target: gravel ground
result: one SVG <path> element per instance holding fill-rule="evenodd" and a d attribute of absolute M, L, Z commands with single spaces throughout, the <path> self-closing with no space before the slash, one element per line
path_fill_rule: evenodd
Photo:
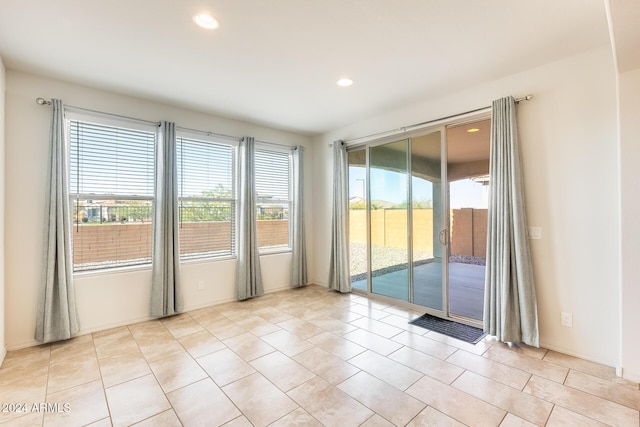
<path fill-rule="evenodd" d="M 377 276 L 400 270 L 407 268 L 407 250 L 398 248 L 373 246 L 372 249 L 372 258 L 374 262 L 372 266 L 372 275 Z M 367 259 L 366 244 L 358 243 L 350 243 L 350 268 L 352 281 L 362 280 L 366 278 L 367 266 Z M 485 258 L 461 255 L 452 255 L 449 259 L 450 262 L 478 265 L 485 265 Z M 414 251 L 414 266 L 424 264 L 433 261 L 433 253 L 422 251 Z"/>
<path fill-rule="evenodd" d="M 454 254 L 449 257 L 449 262 L 453 262 L 467 264 L 486 266 L 486 258 L 462 255 L 458 254 Z"/>
<path fill-rule="evenodd" d="M 374 262 L 372 269 L 374 276 L 400 270 L 407 267 L 407 253 L 406 249 L 372 246 L 372 259 Z M 366 277 L 367 267 L 367 261 L 366 244 L 358 243 L 350 243 L 350 265 L 352 278 L 354 275 Z M 414 251 L 414 266 L 432 261 L 433 254 L 423 251 Z"/>

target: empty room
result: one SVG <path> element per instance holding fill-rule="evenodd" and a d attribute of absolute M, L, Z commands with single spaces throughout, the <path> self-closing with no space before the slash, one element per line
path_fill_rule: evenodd
<path fill-rule="evenodd" d="M 0 10 L 0 426 L 640 426 L 640 206 L 637 167 L 640 156 L 640 5 L 627 0 L 510 1 L 254 0 L 154 1 L 2 0 Z"/>

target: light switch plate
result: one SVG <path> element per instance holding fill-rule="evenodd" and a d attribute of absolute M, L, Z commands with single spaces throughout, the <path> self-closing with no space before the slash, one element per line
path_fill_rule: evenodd
<path fill-rule="evenodd" d="M 572 315 L 571 313 L 563 312 L 561 314 L 561 322 L 562 326 L 568 327 L 572 327 Z"/>
<path fill-rule="evenodd" d="M 537 240 L 542 238 L 542 231 L 541 227 L 534 226 L 530 226 L 532 227 L 529 227 L 529 238 Z"/>

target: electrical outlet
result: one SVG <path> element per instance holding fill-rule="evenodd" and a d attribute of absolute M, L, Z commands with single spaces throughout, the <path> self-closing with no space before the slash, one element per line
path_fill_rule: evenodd
<path fill-rule="evenodd" d="M 198 290 L 204 290 L 205 288 L 204 281 L 202 280 L 201 279 L 198 283 Z"/>
<path fill-rule="evenodd" d="M 534 239 L 541 239 L 541 227 L 532 226 L 530 227 L 529 228 L 529 238 L 533 240 Z"/>
<path fill-rule="evenodd" d="M 571 313 L 563 312 L 561 314 L 561 322 L 562 326 L 568 327 L 572 327 L 572 315 Z"/>

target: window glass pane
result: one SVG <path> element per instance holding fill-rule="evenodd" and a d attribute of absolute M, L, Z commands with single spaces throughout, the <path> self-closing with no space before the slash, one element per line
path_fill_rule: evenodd
<path fill-rule="evenodd" d="M 75 272 L 146 264 L 151 263 L 155 132 L 104 125 L 81 121 L 73 120 L 68 122 L 68 130 L 70 145 L 70 174 L 69 185 L 71 210 L 73 218 L 73 264 Z"/>
<path fill-rule="evenodd" d="M 234 180 L 233 171 L 235 152 L 233 146 L 204 141 L 196 140 L 178 137 L 177 143 L 178 175 L 180 197 L 205 198 L 234 198 Z"/>
<path fill-rule="evenodd" d="M 93 194 L 129 196 L 142 196 L 153 197 L 154 183 L 154 150 L 155 132 L 121 128 L 79 121 L 71 121 L 69 126 L 70 148 L 70 168 L 71 172 L 70 187 L 70 194 Z"/>
<path fill-rule="evenodd" d="M 408 211 L 407 207 L 408 193 L 408 173 L 409 165 L 407 156 L 408 146 L 408 140 L 402 140 L 382 145 L 371 147 L 369 151 L 370 169 L 369 173 L 370 177 L 370 247 L 371 292 L 409 302 L 408 237 Z"/>
<path fill-rule="evenodd" d="M 180 246 L 181 260 L 197 259 L 230 256 L 235 253 L 235 146 L 179 137 L 177 143 L 178 177 L 180 216 Z"/>
<path fill-rule="evenodd" d="M 367 176 L 366 149 L 362 149 L 348 152 L 349 212 L 349 235 L 348 239 L 349 247 L 350 275 L 352 288 L 364 291 L 368 290 L 367 280 L 368 264 L 367 233 L 367 217 L 366 204 L 367 194 L 366 188 Z"/>
<path fill-rule="evenodd" d="M 257 219 L 256 223 L 257 231 L 258 245 L 260 249 L 268 249 L 285 248 L 289 247 L 289 203 L 283 203 L 278 204 L 268 203 L 262 203 L 258 202 L 257 207 Z"/>
<path fill-rule="evenodd" d="M 274 200 L 289 201 L 290 156 L 289 153 L 283 152 L 261 150 L 257 149 L 255 155 L 255 182 L 257 197 L 258 200 Z"/>
<path fill-rule="evenodd" d="M 257 148 L 255 160 L 255 174 L 257 213 L 257 235 L 259 248 L 263 250 L 285 248 L 289 248 L 289 227 L 290 193 L 291 161 L 289 152 L 271 151 Z"/>
<path fill-rule="evenodd" d="M 74 222 L 72 235 L 73 241 L 73 259 L 74 271 L 86 271 L 117 267 L 149 264 L 151 260 L 152 238 L 152 220 L 153 202 L 149 200 L 115 200 L 75 199 L 71 201 L 71 210 Z"/>

